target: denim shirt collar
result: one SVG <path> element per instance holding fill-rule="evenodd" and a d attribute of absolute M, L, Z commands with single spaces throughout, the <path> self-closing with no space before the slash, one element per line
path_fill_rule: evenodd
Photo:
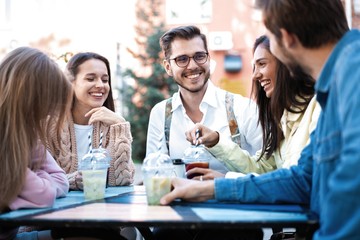
<path fill-rule="evenodd" d="M 351 30 L 346 33 L 340 40 L 336 45 L 333 50 L 325 64 L 321 72 L 319 79 L 316 81 L 315 88 L 317 96 L 317 100 L 322 107 L 325 105 L 330 87 L 331 83 L 331 74 L 332 74 L 334 70 L 335 64 L 339 57 L 339 55 L 346 46 L 346 45 L 350 43 L 355 39 L 360 37 L 360 32 L 357 30 Z"/>

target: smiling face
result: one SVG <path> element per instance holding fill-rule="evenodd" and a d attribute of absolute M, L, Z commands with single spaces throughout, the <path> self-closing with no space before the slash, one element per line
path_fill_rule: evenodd
<path fill-rule="evenodd" d="M 79 69 L 74 81 L 72 82 L 74 91 L 76 98 L 74 104 L 74 111 L 78 110 L 82 112 L 86 112 L 94 108 L 103 106 L 104 103 L 108 96 L 110 89 L 108 72 L 105 63 L 100 60 L 96 59 L 89 59 L 81 64 L 78 69 Z"/>
<path fill-rule="evenodd" d="M 254 81 L 258 81 L 265 92 L 267 97 L 270 98 L 274 90 L 274 89 L 276 82 L 276 76 L 277 62 L 275 57 L 265 48 L 260 44 L 255 50 L 253 60 L 254 64 L 253 79 Z"/>
<path fill-rule="evenodd" d="M 204 64 L 199 64 L 195 62 L 193 58 L 191 58 L 189 64 L 184 68 L 178 67 L 174 60 L 165 60 L 164 63 L 165 69 L 169 75 L 173 77 L 175 81 L 180 87 L 180 92 L 185 91 L 193 93 L 201 92 L 201 91 L 205 92 L 208 80 L 210 76 L 210 61 L 209 56 Z M 189 40 L 177 38 L 171 43 L 171 54 L 169 59 L 173 59 L 180 56 L 184 55 L 192 57 L 197 53 L 202 53 L 207 52 L 204 46 L 203 40 L 199 37 L 195 37 Z"/>

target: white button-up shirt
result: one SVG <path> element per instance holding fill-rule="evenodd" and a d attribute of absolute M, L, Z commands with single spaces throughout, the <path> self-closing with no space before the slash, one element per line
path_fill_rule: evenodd
<path fill-rule="evenodd" d="M 191 143 L 186 140 L 185 132 L 193 128 L 195 124 L 187 115 L 180 96 L 179 92 L 173 94 L 172 103 L 172 117 L 169 138 L 169 153 L 168 151 L 164 135 L 164 131 L 166 99 L 154 106 L 150 114 L 147 137 L 147 144 L 146 155 L 155 152 L 160 151 L 169 155 L 171 159 L 178 159 L 183 157 L 185 149 L 191 146 Z M 237 121 L 241 137 L 241 147 L 249 152 L 253 154 L 262 147 L 262 133 L 260 125 L 258 123 L 258 117 L 256 104 L 251 100 L 240 95 L 234 94 L 233 106 L 235 117 Z M 203 99 L 200 105 L 200 111 L 204 114 L 200 123 L 213 130 L 218 131 L 222 138 L 226 138 L 231 140 L 231 136 L 227 116 L 225 100 L 226 91 L 214 86 L 210 80 L 207 89 Z M 223 172 L 229 171 L 222 163 L 214 158 L 210 160 L 210 168 Z"/>

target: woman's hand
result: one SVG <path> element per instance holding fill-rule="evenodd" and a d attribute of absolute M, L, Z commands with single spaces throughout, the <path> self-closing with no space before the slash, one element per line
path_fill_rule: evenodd
<path fill-rule="evenodd" d="M 182 178 L 173 178 L 171 182 L 173 189 L 171 192 L 162 197 L 160 201 L 161 205 L 166 205 L 178 198 L 188 201 L 195 202 L 199 202 L 208 200 L 214 198 L 214 181 L 201 181 L 203 182 L 198 181 L 190 180 Z"/>
<path fill-rule="evenodd" d="M 208 180 L 212 180 L 216 178 L 221 178 L 225 177 L 225 174 L 219 172 L 212 169 L 205 168 L 201 168 L 195 167 L 197 168 L 193 168 L 186 172 L 186 175 L 190 175 L 196 174 L 197 176 L 192 178 L 192 180 L 201 180 L 199 181 Z M 200 175 L 200 176 L 197 175 L 201 174 Z"/>
<path fill-rule="evenodd" d="M 79 171 L 78 171 L 75 176 L 75 185 L 78 189 L 83 190 L 83 180 L 82 173 Z"/>
<path fill-rule="evenodd" d="M 108 125 L 112 125 L 127 121 L 125 119 L 114 112 L 103 106 L 102 107 L 94 108 L 85 114 L 85 117 L 90 117 L 88 124 L 90 125 L 94 123 L 95 122 L 102 122 Z"/>
<path fill-rule="evenodd" d="M 216 131 L 214 131 L 201 124 L 197 123 L 194 128 L 186 132 L 185 134 L 188 141 L 195 145 L 203 144 L 207 147 L 212 147 L 216 145 L 219 141 L 219 133 Z M 196 138 L 197 138 L 196 134 L 197 129 L 199 132 L 199 134 L 198 143 Z"/>

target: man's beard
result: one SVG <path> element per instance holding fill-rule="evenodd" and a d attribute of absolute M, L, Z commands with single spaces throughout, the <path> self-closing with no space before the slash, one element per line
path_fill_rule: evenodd
<path fill-rule="evenodd" d="M 291 64 L 287 64 L 286 66 L 290 73 L 291 77 L 294 77 L 298 74 L 296 73 L 302 72 L 303 72 L 303 71 L 299 64 L 295 63 L 289 63 Z"/>
<path fill-rule="evenodd" d="M 289 71 L 291 76 L 293 77 L 296 76 L 301 73 L 305 73 L 310 75 L 310 69 L 307 67 L 303 65 L 302 65 L 291 55 L 282 47 L 281 46 L 282 53 L 286 61 L 283 62 Z"/>
<path fill-rule="evenodd" d="M 180 82 L 175 79 L 175 82 L 181 87 L 186 90 L 190 92 L 195 93 L 202 91 L 204 87 L 207 83 L 210 77 L 210 73 L 209 71 L 204 74 L 206 74 L 204 80 L 203 85 L 195 89 L 190 89 L 182 84 L 180 83 L 182 82 Z"/>

